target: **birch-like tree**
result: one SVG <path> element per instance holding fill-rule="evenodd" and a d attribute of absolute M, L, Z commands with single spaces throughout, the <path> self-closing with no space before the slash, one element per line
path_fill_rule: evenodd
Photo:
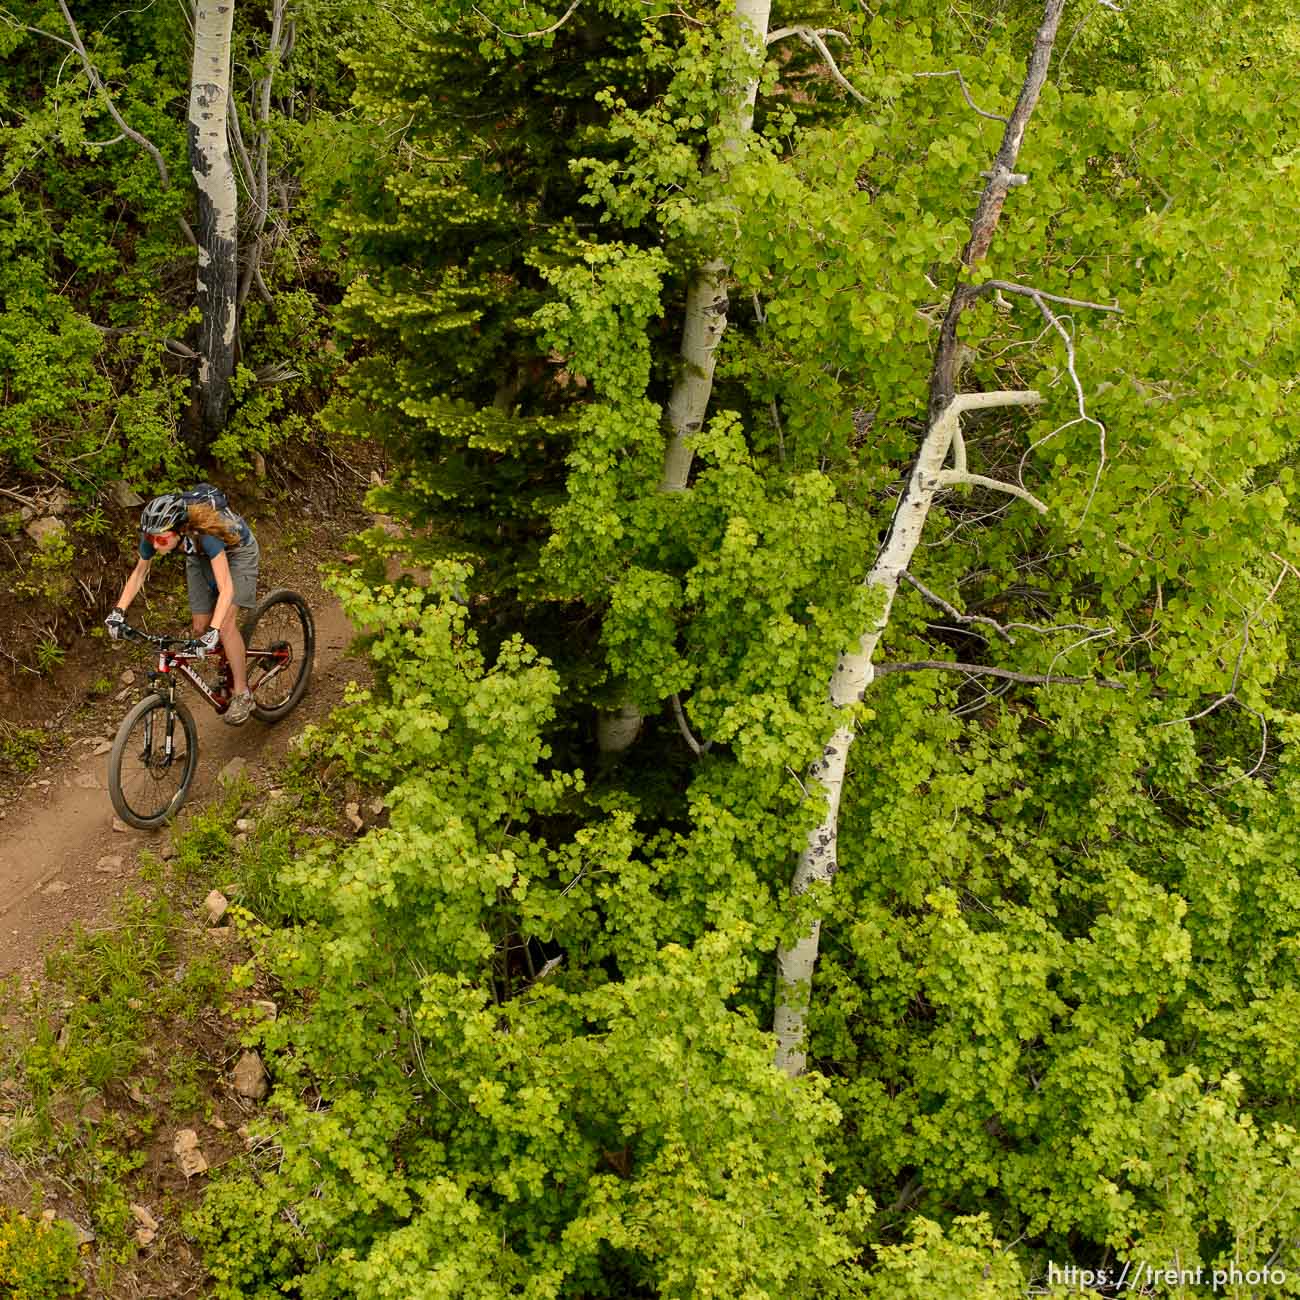
<path fill-rule="evenodd" d="M 911 472 L 865 584 L 872 597 L 872 618 L 852 650 L 840 654 L 828 687 L 832 705 L 843 717 L 809 774 L 809 784 L 825 799 L 825 813 L 810 833 L 792 882 L 796 896 L 818 884 L 829 885 L 837 870 L 836 850 L 840 802 L 856 728 L 851 714 L 873 683 L 873 657 L 888 625 L 896 593 L 918 547 L 937 493 L 958 486 L 980 486 L 1025 499 L 1042 511 L 1046 508 L 1020 485 L 970 473 L 960 421 L 964 412 L 1038 405 L 1041 395 L 1033 390 L 974 393 L 957 393 L 960 350 L 959 323 L 964 310 L 986 295 L 986 288 L 973 279 L 987 255 L 1011 188 L 1027 180 L 1015 172 L 1024 136 L 1046 79 L 1065 0 L 1048 0 L 1029 58 L 1025 79 L 980 199 L 940 330 L 931 379 L 926 431 Z M 778 1068 L 796 1076 L 806 1067 L 805 1012 L 817 958 L 820 924 L 816 919 L 804 935 L 778 952 L 778 985 L 774 1025 Z M 1018 286 L 1009 291 L 1031 293 L 1051 316 L 1042 296 Z"/>
<path fill-rule="evenodd" d="M 234 3 L 198 0 L 194 13 L 194 48 L 187 122 L 191 165 L 197 192 L 198 261 L 197 294 L 201 315 L 197 383 L 204 443 L 211 441 L 224 427 L 236 359 L 239 278 L 238 259 L 238 197 L 229 141 L 230 121 L 231 46 L 234 21 Z"/>

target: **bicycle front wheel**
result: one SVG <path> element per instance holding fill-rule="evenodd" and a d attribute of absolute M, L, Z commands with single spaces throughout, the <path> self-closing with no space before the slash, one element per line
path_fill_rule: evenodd
<path fill-rule="evenodd" d="M 315 651 L 314 623 L 307 603 L 299 594 L 286 589 L 277 589 L 266 596 L 250 614 L 243 627 L 243 637 L 246 643 L 248 684 L 254 703 L 253 716 L 262 722 L 273 723 L 287 715 L 303 697 L 311 674 Z"/>
<path fill-rule="evenodd" d="M 178 812 L 185 799 L 197 766 L 198 738 L 194 720 L 185 706 L 154 693 L 139 702 L 122 721 L 109 756 L 108 786 L 113 805 L 120 819 L 138 829 L 153 829 L 161 826 Z"/>

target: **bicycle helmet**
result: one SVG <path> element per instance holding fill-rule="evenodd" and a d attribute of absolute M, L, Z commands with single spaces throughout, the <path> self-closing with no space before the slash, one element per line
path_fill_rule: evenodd
<path fill-rule="evenodd" d="M 180 494 L 164 494 L 155 497 L 145 505 L 140 520 L 140 532 L 145 533 L 160 534 L 174 530 L 188 518 L 188 509 Z"/>

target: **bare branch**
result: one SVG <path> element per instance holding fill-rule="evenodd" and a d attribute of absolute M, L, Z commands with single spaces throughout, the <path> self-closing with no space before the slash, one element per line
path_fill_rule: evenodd
<path fill-rule="evenodd" d="M 505 31 L 484 14 L 477 6 L 471 6 L 476 14 L 503 36 L 519 39 L 531 39 L 547 35 L 555 31 L 564 24 L 577 8 L 581 0 L 573 0 L 568 9 L 557 22 L 546 28 L 528 32 L 520 33 Z"/>
<path fill-rule="evenodd" d="M 166 350 L 177 356 L 190 360 L 197 360 L 199 354 L 180 341 L 170 337 L 163 337 L 159 341 Z M 142 327 L 138 326 L 124 327 L 109 327 L 93 322 L 89 322 L 104 338 L 112 338 L 123 337 L 140 332 Z"/>
<path fill-rule="evenodd" d="M 828 35 L 848 42 L 848 37 L 837 29 L 823 28 L 819 29 L 801 25 L 782 28 L 768 34 L 766 41 L 769 45 L 790 35 L 798 35 L 804 43 L 815 49 L 820 55 L 836 82 L 860 103 L 867 104 L 866 98 L 845 78 L 823 38 Z"/>
<path fill-rule="evenodd" d="M 979 286 L 968 283 L 966 278 L 985 259 L 1007 197 L 1009 180 L 1014 173 L 1024 135 L 1045 81 L 1065 0 L 1046 0 L 1042 20 L 1037 30 L 1022 86 L 1011 114 L 1006 120 L 1002 141 L 991 167 L 992 178 L 985 184 L 971 222 L 971 235 L 960 255 L 961 269 L 941 325 L 930 382 L 928 414 L 931 423 L 938 419 L 955 398 L 961 354 L 958 338 L 958 325 L 965 308 L 979 296 Z"/>
<path fill-rule="evenodd" d="M 1000 280 L 988 280 L 979 287 L 981 291 L 997 290 L 1071 306 L 1119 314 L 1123 314 L 1123 309 L 1117 305 L 1110 305 L 1051 294 L 1033 287 Z"/>
<path fill-rule="evenodd" d="M 158 171 L 163 189 L 170 189 L 170 177 L 164 160 L 159 150 L 143 135 L 129 126 L 118 110 L 85 47 L 74 19 L 65 0 L 56 0 L 68 27 L 72 45 L 79 56 L 91 86 L 100 94 L 110 114 L 122 133 L 150 154 Z M 178 221 L 187 241 L 197 249 L 197 241 L 192 229 L 184 217 L 180 215 Z"/>
<path fill-rule="evenodd" d="M 1109 679 L 1050 674 L 1031 674 L 983 665 L 956 661 L 932 660 L 934 661 L 883 662 L 873 665 L 876 676 L 893 673 L 934 670 L 941 671 L 954 671 L 1000 678 L 1017 683 L 1036 685 L 1090 685 L 1110 689 L 1127 689 L 1123 683 Z"/>
<path fill-rule="evenodd" d="M 698 757 L 707 752 L 711 747 L 712 742 L 706 742 L 702 744 L 695 738 L 690 730 L 678 693 L 675 692 L 669 697 L 676 722 L 687 744 L 694 754 Z"/>
<path fill-rule="evenodd" d="M 75 50 L 75 46 L 66 39 L 36 26 L 19 22 L 13 15 L 7 11 L 0 11 L 0 19 L 13 30 L 27 31 L 55 42 L 71 50 Z"/>
<path fill-rule="evenodd" d="M 970 94 L 963 76 L 959 70 L 954 69 L 940 72 L 923 72 L 912 74 L 918 77 L 942 77 L 953 76 L 957 78 L 962 93 L 969 107 L 979 115 L 987 119 L 999 121 L 1005 124 L 1009 124 L 1009 119 L 1003 115 L 987 112 L 979 108 L 974 102 Z"/>
<path fill-rule="evenodd" d="M 250 197 L 255 197 L 256 183 L 253 165 L 242 134 L 242 127 L 237 103 L 232 103 L 232 111 L 228 115 L 228 138 L 233 147 L 233 156 L 236 162 L 240 176 Z"/>
<path fill-rule="evenodd" d="M 977 474 L 964 473 L 953 470 L 945 470 L 938 475 L 938 482 L 945 487 L 961 485 L 979 486 L 1009 494 L 1025 501 L 1041 513 L 1046 514 L 1049 510 L 1044 503 L 1025 488 L 1015 484 Z"/>
<path fill-rule="evenodd" d="M 1076 370 L 1076 357 L 1072 335 L 1047 305 L 1043 294 L 1033 288 L 1026 291 L 1035 302 L 1047 322 L 1060 336 L 1065 346 L 1067 357 L 1067 368 L 1075 391 L 1078 416 L 1029 446 L 1022 456 L 1018 468 L 1018 477 L 1023 485 L 1023 470 L 1029 456 L 1036 448 L 1074 424 L 1082 422 L 1092 424 L 1098 429 L 1099 445 L 1099 460 L 1087 500 L 1080 518 L 1080 525 L 1089 512 L 1106 463 L 1106 427 L 1102 422 L 1087 413 L 1083 389 Z"/>
<path fill-rule="evenodd" d="M 1042 403 L 1041 394 L 1034 390 L 1000 390 L 987 392 L 972 392 L 957 394 L 946 408 L 956 414 L 974 410 L 1016 406 L 1028 406 Z"/>
<path fill-rule="evenodd" d="M 1255 775 L 1263 765 L 1267 757 L 1269 732 L 1267 719 L 1264 714 L 1237 700 L 1240 707 L 1257 718 L 1261 726 L 1261 748 L 1259 757 L 1252 768 L 1229 781 L 1209 787 L 1214 791 L 1226 789 Z"/>
<path fill-rule="evenodd" d="M 952 444 L 954 471 L 959 474 L 966 474 L 968 470 L 967 454 L 963 431 L 959 420 L 954 422 Z"/>
<path fill-rule="evenodd" d="M 908 571 L 904 570 L 899 575 L 900 579 L 906 581 L 926 599 L 960 623 L 976 623 L 990 627 L 1009 644 L 1015 644 L 1015 640 L 1005 628 L 995 620 L 984 616 L 964 614 L 954 606 L 926 587 Z"/>

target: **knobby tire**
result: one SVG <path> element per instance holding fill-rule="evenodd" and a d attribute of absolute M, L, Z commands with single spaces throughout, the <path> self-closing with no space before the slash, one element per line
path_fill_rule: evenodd
<path fill-rule="evenodd" d="M 186 707 L 178 701 L 171 703 L 157 693 L 145 697 L 130 710 L 120 726 L 109 756 L 108 782 L 110 795 L 115 810 L 122 821 L 138 829 L 157 829 L 175 816 L 184 802 L 195 775 L 198 756 L 198 735 L 194 719 Z M 158 758 L 151 752 L 149 769 L 140 765 L 138 759 L 143 750 L 147 719 L 153 713 L 151 746 L 165 745 L 167 718 L 169 710 L 180 724 L 179 735 L 173 727 L 173 742 L 182 741 L 185 747 L 183 754 L 175 754 L 167 767 L 156 766 Z M 141 778 L 157 781 L 156 799 L 142 807 L 143 800 L 138 790 L 148 791 L 149 785 L 141 785 Z M 134 771 L 127 782 L 123 782 L 123 766 L 135 763 Z M 166 793 L 175 784 L 174 793 Z"/>
<path fill-rule="evenodd" d="M 315 651 L 314 621 L 306 601 L 294 591 L 277 589 L 268 594 L 245 619 L 242 629 L 243 638 L 249 650 L 268 649 L 277 644 L 288 647 L 291 656 L 289 667 L 266 683 L 266 695 L 262 696 L 257 682 L 263 671 L 255 659 L 249 658 L 249 680 L 254 699 L 253 716 L 264 723 L 274 723 L 286 716 L 300 701 L 305 692 L 311 675 Z"/>

